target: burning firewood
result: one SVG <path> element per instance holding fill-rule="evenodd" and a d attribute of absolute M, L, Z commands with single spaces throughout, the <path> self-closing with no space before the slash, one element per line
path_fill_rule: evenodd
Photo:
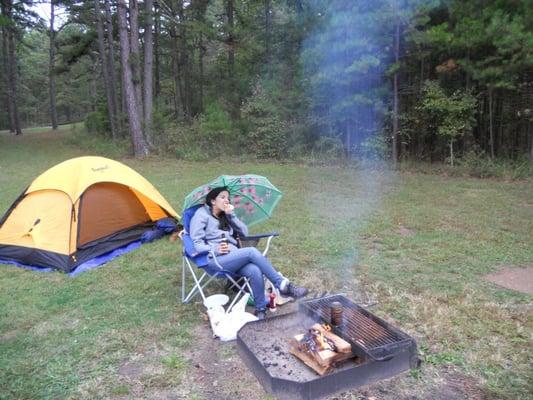
<path fill-rule="evenodd" d="M 334 364 L 352 357 L 351 346 L 350 344 L 332 332 L 330 327 L 326 325 L 315 324 L 304 334 L 297 335 L 290 341 L 292 345 L 290 352 L 321 375 L 323 375 L 328 372 L 333 368 Z"/>
<path fill-rule="evenodd" d="M 330 350 L 336 353 L 337 349 L 333 341 L 327 338 L 321 330 L 312 328 L 308 330 L 308 331 L 298 343 L 298 349 L 301 351 L 315 353 L 324 350 Z"/>

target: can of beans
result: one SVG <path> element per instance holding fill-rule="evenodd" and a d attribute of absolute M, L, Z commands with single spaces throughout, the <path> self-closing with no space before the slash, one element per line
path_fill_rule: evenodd
<path fill-rule="evenodd" d="M 333 301 L 330 306 L 331 316 L 331 324 L 336 327 L 344 325 L 343 324 L 343 307 L 341 303 L 337 301 Z"/>

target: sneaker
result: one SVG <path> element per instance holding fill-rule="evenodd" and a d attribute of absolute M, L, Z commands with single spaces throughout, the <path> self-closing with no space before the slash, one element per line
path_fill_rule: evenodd
<path fill-rule="evenodd" d="M 257 320 L 264 320 L 266 317 L 266 310 L 256 310 L 255 312 L 255 316 L 259 319 Z"/>
<path fill-rule="evenodd" d="M 292 297 L 296 299 L 299 298 L 306 296 L 308 293 L 308 289 L 303 287 L 299 287 L 289 282 L 283 289 L 280 289 L 280 294 L 284 296 Z"/>

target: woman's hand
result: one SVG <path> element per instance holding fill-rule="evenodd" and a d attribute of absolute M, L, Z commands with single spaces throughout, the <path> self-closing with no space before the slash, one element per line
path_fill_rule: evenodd
<path fill-rule="evenodd" d="M 227 254 L 230 252 L 230 248 L 227 242 L 221 242 L 219 246 L 218 247 L 218 253 L 221 254 Z"/>
<path fill-rule="evenodd" d="M 224 205 L 224 213 L 228 215 L 229 215 L 233 214 L 234 208 L 234 206 L 232 204 L 228 203 Z"/>

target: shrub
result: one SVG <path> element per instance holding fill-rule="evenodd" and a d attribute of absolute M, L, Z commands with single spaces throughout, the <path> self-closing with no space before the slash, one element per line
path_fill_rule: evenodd
<path fill-rule="evenodd" d="M 435 130 L 438 135 L 446 138 L 449 142 L 450 154 L 450 162 L 453 167 L 454 163 L 454 157 L 453 144 L 457 137 L 461 137 L 470 132 L 475 124 L 475 115 L 477 103 L 476 99 L 468 92 L 456 91 L 448 96 L 438 82 L 427 80 L 424 86 L 424 96 L 416 108 L 426 122 L 427 127 Z"/>
<path fill-rule="evenodd" d="M 168 125 L 163 133 L 162 150 L 167 153 L 175 155 L 179 159 L 191 161 L 206 161 L 211 157 L 212 149 L 205 145 L 199 130 L 199 124 L 197 120 L 190 124 L 183 123 L 175 125 Z"/>
<path fill-rule="evenodd" d="M 99 111 L 95 111 L 89 114 L 88 114 L 85 120 L 85 127 L 89 133 L 95 133 L 99 134 L 104 135 L 108 134 L 111 130 L 110 122 L 108 116 L 106 112 Z"/>
<path fill-rule="evenodd" d="M 492 159 L 485 154 L 482 150 L 473 150 L 466 153 L 458 162 L 460 168 L 458 172 L 464 175 L 481 178 L 488 178 L 490 177 L 512 179 L 523 179 L 533 176 L 533 170 L 531 164 L 526 160 L 521 159 L 516 161 Z"/>
<path fill-rule="evenodd" d="M 242 122 L 241 129 L 241 144 L 245 150 L 259 158 L 274 158 L 278 159 L 286 156 L 288 141 L 290 124 L 284 119 L 276 106 L 275 101 L 268 92 L 264 90 L 260 84 L 257 84 L 252 95 L 241 109 Z"/>
<path fill-rule="evenodd" d="M 389 145 L 386 138 L 385 134 L 376 134 L 369 137 L 364 141 L 360 145 L 359 153 L 362 159 L 369 160 L 382 160 L 387 159 L 390 152 Z"/>
<path fill-rule="evenodd" d="M 312 150 L 312 158 L 318 161 L 331 162 L 337 162 L 345 158 L 344 150 L 344 146 L 341 140 L 337 137 L 323 136 L 318 139 L 315 143 Z"/>
<path fill-rule="evenodd" d="M 233 128 L 229 114 L 224 109 L 219 102 L 215 101 L 207 105 L 203 114 L 197 119 L 198 131 L 203 142 L 211 147 L 217 148 L 216 147 L 221 146 L 223 151 L 226 151 L 231 145 L 232 140 L 236 140 L 236 135 L 233 134 Z"/>

